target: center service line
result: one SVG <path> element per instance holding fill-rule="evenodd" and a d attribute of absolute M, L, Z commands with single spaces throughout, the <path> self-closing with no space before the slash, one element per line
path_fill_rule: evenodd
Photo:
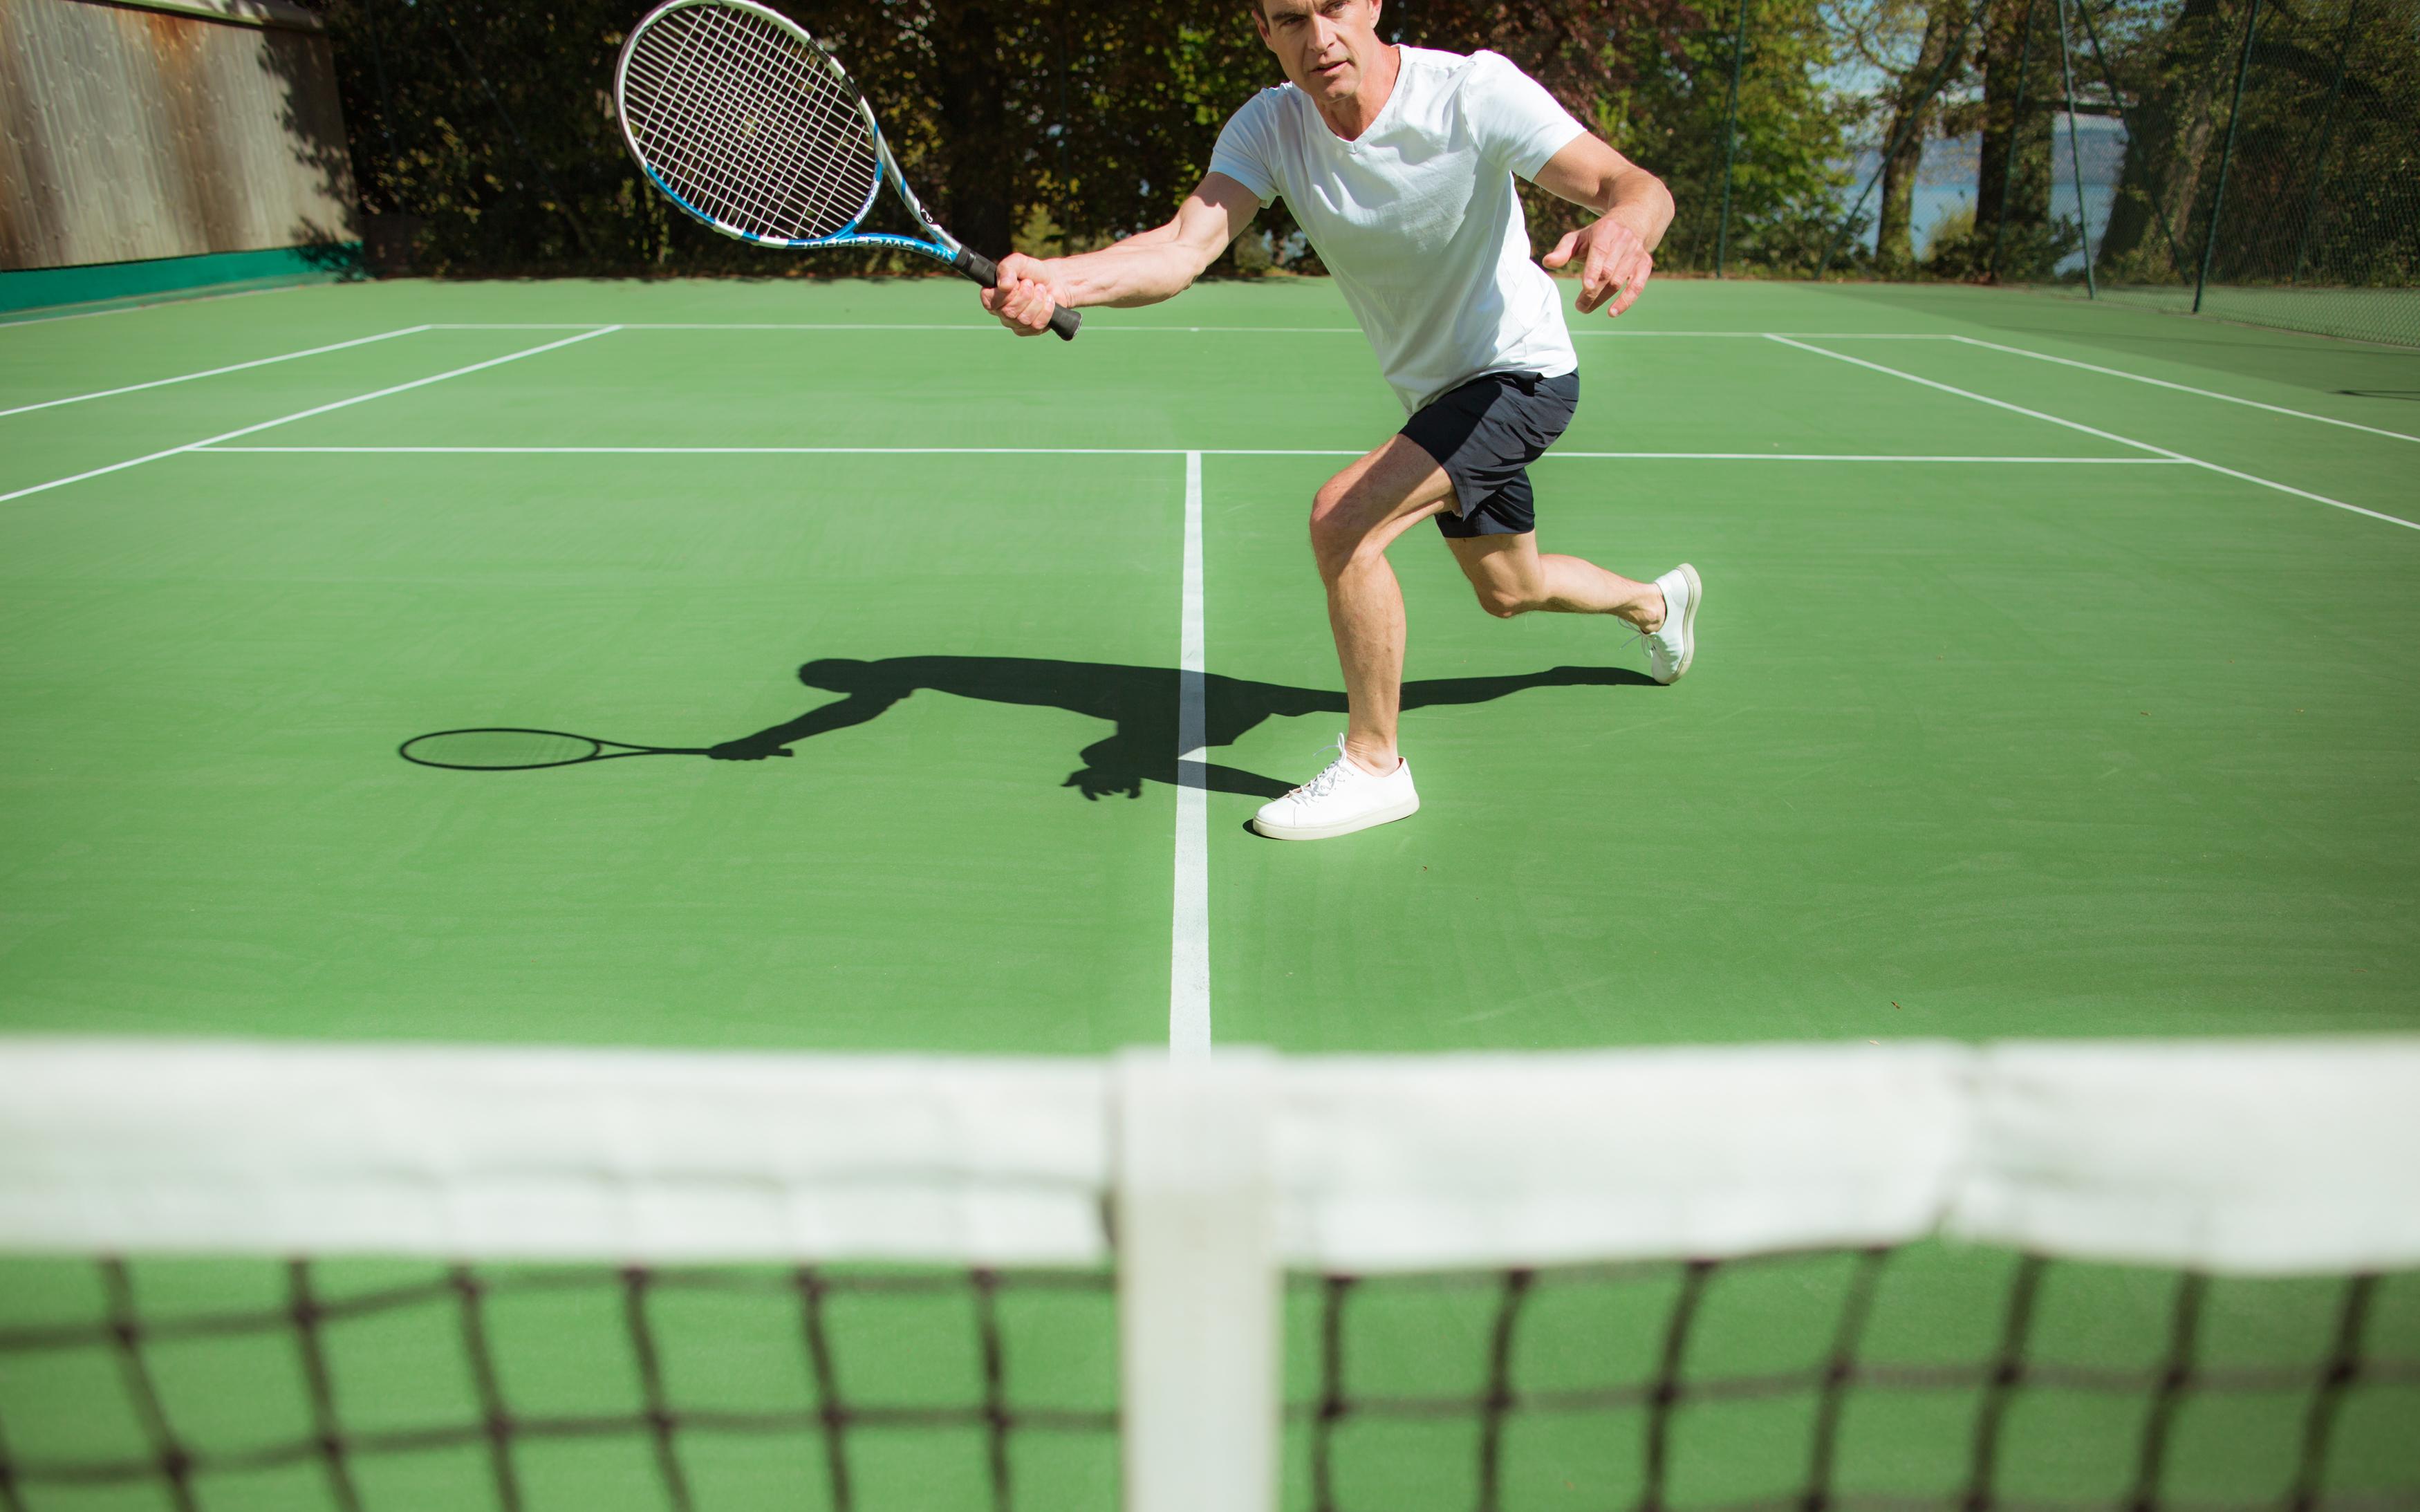
<path fill-rule="evenodd" d="M 1187 452 L 1180 638 L 1180 686 L 1169 1037 L 1172 1059 L 1206 1057 L 1211 1046 L 1210 964 L 1207 925 L 1205 646 L 1202 507 L 1202 453 Z"/>

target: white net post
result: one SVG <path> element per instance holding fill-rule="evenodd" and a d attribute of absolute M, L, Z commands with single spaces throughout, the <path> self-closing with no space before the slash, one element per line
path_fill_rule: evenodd
<path fill-rule="evenodd" d="M 1125 1512 L 1272 1512 L 1277 1494 L 1281 1273 L 1278 1258 L 1271 1131 L 1277 1062 L 1266 1052 L 1222 1052 L 1208 1060 L 1173 1061 L 1165 1050 L 1123 1055 L 1116 1072 L 1115 1216 L 1118 1247 Z"/>

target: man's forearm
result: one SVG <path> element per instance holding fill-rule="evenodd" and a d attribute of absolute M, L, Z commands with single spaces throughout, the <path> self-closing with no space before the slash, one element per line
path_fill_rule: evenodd
<path fill-rule="evenodd" d="M 1139 306 L 1163 301 L 1187 289 L 1205 267 L 1198 250 L 1178 239 L 1171 227 L 1161 227 L 1091 253 L 1052 259 L 1047 264 L 1055 291 L 1063 303 L 1077 306 Z"/>

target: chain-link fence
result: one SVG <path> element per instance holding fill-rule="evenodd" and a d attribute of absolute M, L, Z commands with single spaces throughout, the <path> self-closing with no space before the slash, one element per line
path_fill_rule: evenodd
<path fill-rule="evenodd" d="M 1895 8 L 1885 0 L 1859 12 L 1853 3 L 1823 9 L 1830 91 L 1839 125 L 1832 228 L 1816 274 L 1956 279 L 2057 286 L 2076 293 L 2350 337 L 2420 345 L 2420 8 L 2413 0 L 1943 0 Z M 1728 177 L 1674 186 L 1704 204 L 1737 203 L 1739 184 L 1762 169 L 1752 137 L 1727 132 Z M 1791 273 L 1717 218 L 1709 266 L 1723 273 Z M 1749 60 L 1768 36 L 1757 19 L 1783 0 L 1746 0 L 1733 13 L 1733 45 Z"/>
<path fill-rule="evenodd" d="M 2094 252 L 2095 292 L 2169 304 L 2246 321 L 2420 345 L 2420 8 L 2408 0 L 2237 0 L 2201 6 L 2189 25 L 2129 49 L 2124 66 L 2112 70 L 2107 107 L 2123 133 L 2115 203 Z"/>

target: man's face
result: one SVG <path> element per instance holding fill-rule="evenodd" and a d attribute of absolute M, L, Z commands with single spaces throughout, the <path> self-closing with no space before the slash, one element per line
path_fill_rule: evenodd
<path fill-rule="evenodd" d="M 1382 0 L 1261 0 L 1255 23 L 1261 37 L 1278 57 L 1288 79 L 1320 105 L 1348 100 L 1360 90 L 1365 73 L 1384 45 L 1376 32 Z"/>

